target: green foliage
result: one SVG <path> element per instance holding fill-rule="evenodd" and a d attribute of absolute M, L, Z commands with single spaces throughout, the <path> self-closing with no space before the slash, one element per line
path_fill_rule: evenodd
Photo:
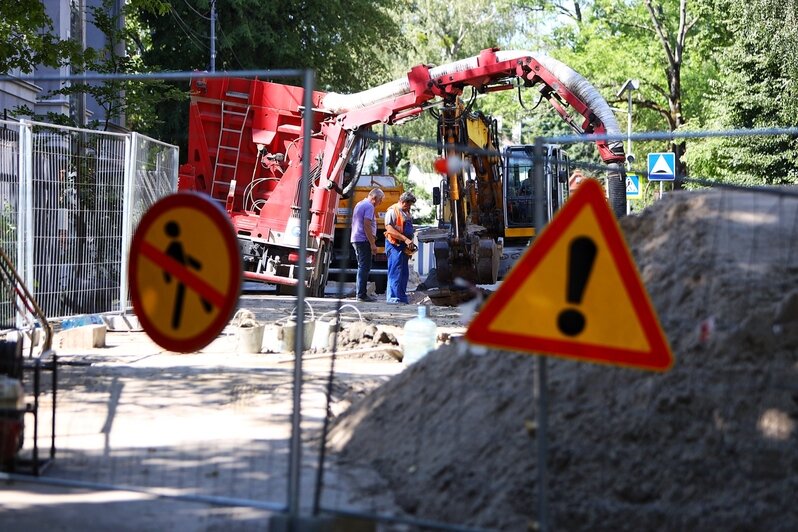
<path fill-rule="evenodd" d="M 729 26 L 734 35 L 732 42 L 722 51 L 718 78 L 714 80 L 707 98 L 708 119 L 690 124 L 690 129 L 723 129 L 789 127 L 798 127 L 798 88 L 795 83 L 798 73 L 798 63 L 794 52 L 798 43 L 798 3 L 790 1 L 786 3 L 773 0 L 734 0 L 729 7 Z M 784 136 L 759 136 L 755 137 L 715 138 L 693 142 L 686 156 L 694 176 L 739 184 L 798 184 L 798 140 Z"/>
<path fill-rule="evenodd" d="M 66 63 L 77 56 L 79 50 L 75 43 L 67 41 L 61 41 L 54 32 L 52 21 L 47 15 L 41 0 L 0 0 L 0 35 L 4 35 L 0 42 L 0 73 L 7 74 L 15 69 L 28 73 L 37 65 L 56 67 Z"/>
<path fill-rule="evenodd" d="M 115 13 L 113 0 L 103 0 L 102 5 L 87 8 L 90 21 L 106 38 L 106 45 L 101 49 L 87 48 L 79 62 L 72 65 L 74 73 L 93 72 L 101 74 L 139 74 L 153 68 L 153 65 L 145 65 L 141 53 L 142 42 L 139 37 L 141 28 L 131 6 L 141 9 L 150 9 L 157 13 L 166 7 L 162 2 L 152 0 L 140 1 L 126 6 L 121 13 Z M 66 95 L 86 94 L 92 97 L 104 111 L 104 122 L 95 121 L 87 127 L 107 129 L 110 122 L 124 116 L 128 127 L 135 130 L 150 130 L 159 123 L 157 104 L 187 99 L 185 92 L 161 80 L 115 79 L 100 83 L 90 82 L 85 83 L 73 82 L 53 93 Z"/>
<path fill-rule="evenodd" d="M 303 2 L 284 0 L 265 2 L 254 0 L 217 0 L 216 51 L 216 70 L 270 70 L 312 68 L 316 70 L 316 82 L 320 89 L 341 92 L 357 91 L 384 82 L 389 76 L 384 58 L 407 46 L 400 28 L 395 24 L 391 9 L 394 3 L 388 0 L 310 0 Z M 143 57 L 144 63 L 175 71 L 196 70 L 205 71 L 210 69 L 210 0 L 187 0 L 171 3 L 166 14 L 155 14 L 145 9 L 135 10 L 146 32 Z M 159 139 L 186 146 L 188 126 L 188 104 L 165 103 L 158 106 L 159 116 L 165 123 L 148 132 Z M 279 83 L 301 84 L 301 79 L 273 79 Z M 186 82 L 173 85 L 183 90 L 187 88 Z"/>
<path fill-rule="evenodd" d="M 16 217 L 12 206 L 8 201 L 3 201 L 0 211 L 0 243 L 6 245 L 10 248 L 16 244 L 17 236 Z"/>
<path fill-rule="evenodd" d="M 67 115 L 61 113 L 49 112 L 42 114 L 38 114 L 27 106 L 23 105 L 24 106 L 19 106 L 11 110 L 10 116 L 16 118 L 26 117 L 35 121 L 58 125 L 74 127 L 76 125 L 72 119 Z"/>
<path fill-rule="evenodd" d="M 475 55 L 481 50 L 499 45 L 508 40 L 518 26 L 512 8 L 512 3 L 506 0 L 474 0 L 470 2 L 452 2 L 444 0 L 427 0 L 429 1 L 408 2 L 408 8 L 397 12 L 397 16 L 401 18 L 400 23 L 408 36 L 409 47 L 395 55 L 399 72 L 404 73 L 410 67 L 420 63 L 438 65 L 447 63 Z"/>
<path fill-rule="evenodd" d="M 519 18 L 516 6 L 510 0 L 475 0 L 471 2 L 460 3 L 444 0 L 406 1 L 395 4 L 393 15 L 396 25 L 403 28 L 407 39 L 407 45 L 396 49 L 381 59 L 392 75 L 382 79 L 381 83 L 405 76 L 411 67 L 421 64 L 437 66 L 477 55 L 484 49 L 508 44 L 523 26 L 524 18 Z M 420 116 L 415 120 L 389 129 L 389 134 L 433 143 L 437 137 L 437 121 L 428 113 Z M 425 171 L 430 171 L 437 153 L 428 147 L 404 145 L 395 148 L 396 154 L 388 162 L 408 166 L 412 163 Z M 407 170 L 397 169 L 391 171 L 400 172 Z"/>
<path fill-rule="evenodd" d="M 639 79 L 641 88 L 633 93 L 633 131 L 658 131 L 689 127 L 699 127 L 717 115 L 717 109 L 712 109 L 707 98 L 721 82 L 720 64 L 727 46 L 736 38 L 734 17 L 729 16 L 731 0 L 694 0 L 682 3 L 678 0 L 632 0 L 621 2 L 610 0 L 597 0 L 583 9 L 582 21 L 563 25 L 552 34 L 553 55 L 579 72 L 602 92 L 609 104 L 616 109 L 619 123 L 624 124 L 627 119 L 627 94 L 616 95 L 626 79 Z M 642 171 L 645 167 L 645 154 L 673 149 L 678 155 L 684 148 L 684 144 L 659 141 L 635 142 L 632 148 L 638 159 L 632 170 Z M 687 144 L 688 153 L 698 153 L 697 141 Z M 679 165 L 691 160 L 691 173 L 696 169 L 689 155 L 680 159 Z M 686 171 L 683 165 L 678 171 Z"/>

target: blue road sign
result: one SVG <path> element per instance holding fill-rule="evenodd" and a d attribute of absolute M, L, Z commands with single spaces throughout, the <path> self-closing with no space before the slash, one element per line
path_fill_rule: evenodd
<path fill-rule="evenodd" d="M 638 175 L 634 174 L 626 174 L 626 195 L 627 199 L 638 199 L 641 197 L 640 180 Z"/>
<path fill-rule="evenodd" d="M 649 181 L 671 181 L 675 180 L 675 154 L 670 151 L 665 153 L 652 153 L 648 154 L 648 177 Z"/>

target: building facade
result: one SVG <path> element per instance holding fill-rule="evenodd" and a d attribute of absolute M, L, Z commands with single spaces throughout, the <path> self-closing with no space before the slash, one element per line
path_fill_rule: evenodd
<path fill-rule="evenodd" d="M 84 125 L 94 120 L 105 121 L 104 111 L 91 96 L 51 94 L 69 81 L 48 80 L 32 81 L 36 77 L 56 77 L 65 78 L 73 74 L 73 70 L 69 64 L 56 68 L 38 66 L 31 74 L 18 71 L 8 73 L 14 80 L 0 82 L 0 107 L 3 111 L 1 118 L 9 118 L 16 109 L 23 107 L 33 110 L 36 115 L 45 115 L 50 112 L 70 116 L 76 124 Z M 102 49 L 107 46 L 107 37 L 91 22 L 91 9 L 101 7 L 104 0 L 41 0 L 52 22 L 54 33 L 62 40 L 73 40 L 79 43 L 83 49 L 89 48 Z M 109 129 L 118 130 L 125 130 L 125 121 L 123 116 L 110 122 Z M 113 0 L 112 8 L 115 14 L 121 14 L 124 0 Z"/>

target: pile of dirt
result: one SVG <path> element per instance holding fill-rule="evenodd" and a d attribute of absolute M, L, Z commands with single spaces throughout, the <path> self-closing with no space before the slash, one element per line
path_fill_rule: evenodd
<path fill-rule="evenodd" d="M 398 345 L 398 341 L 392 332 L 389 332 L 386 328 L 365 322 L 355 322 L 345 325 L 338 333 L 337 341 L 339 349 L 348 349 L 364 347 L 378 347 L 387 344 L 394 345 Z"/>
<path fill-rule="evenodd" d="M 355 356 L 359 358 L 365 358 L 383 360 L 396 360 L 400 355 L 399 342 L 392 330 L 396 327 L 380 326 L 362 321 L 347 323 L 342 323 L 341 327 L 337 334 L 337 343 L 336 347 L 341 356 Z"/>
<path fill-rule="evenodd" d="M 791 510 L 798 485 L 798 293 L 794 279 L 798 278 L 798 201 L 794 198 L 743 192 L 711 191 L 671 194 L 641 214 L 623 220 L 622 227 L 677 361 L 671 371 L 662 374 L 548 358 L 549 513 L 554 530 L 635 530 L 690 529 L 798 530 L 798 513 Z M 439 348 L 356 404 L 337 420 L 330 441 L 344 463 L 369 464 L 380 473 L 405 511 L 419 517 L 505 530 L 526 530 L 536 520 L 536 438 L 534 388 L 535 357 L 492 351 L 479 355 L 464 344 Z"/>

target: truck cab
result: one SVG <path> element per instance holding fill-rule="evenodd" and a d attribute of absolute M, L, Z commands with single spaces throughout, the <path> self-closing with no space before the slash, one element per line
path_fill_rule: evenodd
<path fill-rule="evenodd" d="M 343 275 L 345 281 L 354 280 L 357 272 L 357 261 L 349 240 L 352 222 L 351 216 L 355 205 L 366 197 L 373 188 L 380 188 L 385 194 L 384 199 L 376 210 L 377 234 L 376 239 L 378 253 L 373 257 L 372 266 L 368 281 L 375 283 L 377 293 L 381 294 L 385 292 L 387 285 L 387 256 L 385 250 L 384 221 L 387 209 L 397 202 L 404 191 L 403 185 L 396 177 L 389 175 L 359 175 L 351 196 L 341 200 L 336 211 L 334 240 L 335 244 L 334 253 L 330 270 L 330 279 L 333 283 Z"/>

